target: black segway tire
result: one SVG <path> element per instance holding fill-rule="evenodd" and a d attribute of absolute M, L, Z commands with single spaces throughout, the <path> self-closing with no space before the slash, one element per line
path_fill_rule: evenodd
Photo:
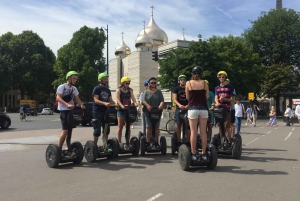
<path fill-rule="evenodd" d="M 172 155 L 175 155 L 176 151 L 176 140 L 174 136 L 172 136 L 171 139 L 171 145 Z"/>
<path fill-rule="evenodd" d="M 130 143 L 134 149 L 133 153 L 132 151 L 132 156 L 138 156 L 140 148 L 140 142 L 137 137 L 133 136 L 135 137 L 133 137 L 130 139 Z"/>
<path fill-rule="evenodd" d="M 232 150 L 232 154 L 233 158 L 238 159 L 241 157 L 242 149 L 242 145 L 240 140 L 238 139 L 236 139 L 233 145 Z"/>
<path fill-rule="evenodd" d="M 141 156 L 144 156 L 146 151 L 146 137 L 144 136 L 142 136 L 140 140 L 140 150 Z"/>
<path fill-rule="evenodd" d="M 189 170 L 191 162 L 191 154 L 189 148 L 185 145 L 184 144 L 180 146 L 178 152 L 178 158 L 181 169 L 186 171 Z"/>
<path fill-rule="evenodd" d="M 234 140 L 237 139 L 239 139 L 241 142 L 242 145 L 242 138 L 240 134 L 236 134 L 233 136 Z"/>
<path fill-rule="evenodd" d="M 138 136 L 138 140 L 140 141 L 142 136 L 145 135 L 141 132 L 143 131 L 139 131 Z"/>
<path fill-rule="evenodd" d="M 161 136 L 160 139 L 161 154 L 164 155 L 166 155 L 167 145 L 166 139 L 165 136 Z"/>
<path fill-rule="evenodd" d="M 80 164 L 82 161 L 84 156 L 84 152 L 82 144 L 80 142 L 76 141 L 77 142 L 73 142 L 71 145 L 73 151 L 74 148 L 76 151 L 77 159 L 76 157 L 73 161 L 74 164 Z"/>
<path fill-rule="evenodd" d="M 95 162 L 98 156 L 98 148 L 94 141 L 87 141 L 84 147 L 84 156 L 87 162 Z"/>
<path fill-rule="evenodd" d="M 50 144 L 47 148 L 46 151 L 45 156 L 47 164 L 50 168 L 56 168 L 60 162 L 61 160 L 61 149 L 57 146 L 59 145 L 54 144 Z"/>
<path fill-rule="evenodd" d="M 107 140 L 107 144 L 108 146 L 109 144 L 112 149 L 112 153 L 107 155 L 107 159 L 112 159 L 117 157 L 119 152 L 119 144 L 117 139 L 115 138 L 111 138 L 113 139 L 109 139 Z"/>
<path fill-rule="evenodd" d="M 214 145 L 213 145 L 209 143 L 208 145 L 207 143 L 207 151 L 210 162 L 207 166 L 207 168 L 212 169 L 213 169 L 217 166 L 218 158 L 217 151 Z"/>

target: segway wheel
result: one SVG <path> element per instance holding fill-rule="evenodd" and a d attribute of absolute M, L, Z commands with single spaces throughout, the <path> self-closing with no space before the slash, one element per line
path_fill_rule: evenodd
<path fill-rule="evenodd" d="M 179 147 L 178 156 L 178 158 L 181 169 L 186 171 L 189 170 L 191 162 L 191 154 L 189 148 L 185 145 L 184 144 Z"/>
<path fill-rule="evenodd" d="M 166 155 L 167 145 L 166 139 L 165 136 L 161 136 L 160 139 L 161 153 L 162 155 Z"/>
<path fill-rule="evenodd" d="M 140 142 L 137 137 L 133 137 L 130 139 L 130 143 L 134 149 L 134 151 L 132 153 L 133 156 L 138 156 L 140 148 Z"/>
<path fill-rule="evenodd" d="M 107 159 L 112 159 L 118 156 L 119 150 L 119 144 L 117 139 L 115 138 L 111 138 L 113 139 L 109 139 L 107 140 L 107 144 L 110 145 L 111 149 L 113 150 L 112 153 L 107 156 Z"/>
<path fill-rule="evenodd" d="M 207 143 L 207 150 L 208 156 L 210 160 L 210 162 L 207 166 L 207 168 L 212 169 L 214 169 L 217 165 L 218 159 L 217 152 L 215 146 L 209 143 L 208 145 Z"/>
<path fill-rule="evenodd" d="M 146 137 L 144 136 L 142 136 L 140 142 L 140 151 L 142 156 L 144 156 L 146 151 Z"/>
<path fill-rule="evenodd" d="M 56 168 L 60 162 L 61 160 L 61 149 L 57 146 L 59 145 L 54 144 L 50 144 L 47 148 L 46 151 L 45 156 L 47 164 L 50 168 Z"/>
<path fill-rule="evenodd" d="M 242 143 L 242 139 L 240 134 L 235 134 L 233 137 L 233 138 L 238 139 L 241 141 L 241 145 Z"/>
<path fill-rule="evenodd" d="M 98 148 L 96 144 L 95 145 L 94 141 L 87 141 L 84 147 L 84 156 L 87 162 L 95 162 L 98 156 Z"/>
<path fill-rule="evenodd" d="M 139 130 L 138 136 L 139 142 L 141 139 L 141 138 L 144 134 L 140 131 Z"/>
<path fill-rule="evenodd" d="M 175 155 L 176 151 L 176 140 L 174 136 L 172 136 L 171 139 L 171 143 L 172 155 Z"/>
<path fill-rule="evenodd" d="M 77 142 L 73 142 L 71 145 L 73 151 L 74 148 L 76 150 L 77 158 L 76 157 L 73 161 L 74 164 L 80 164 L 82 161 L 84 156 L 84 152 L 82 144 L 80 142 L 76 141 Z"/>
<path fill-rule="evenodd" d="M 233 158 L 238 159 L 241 157 L 242 149 L 242 145 L 240 140 L 238 139 L 236 139 L 233 145 L 232 152 L 232 154 Z"/>

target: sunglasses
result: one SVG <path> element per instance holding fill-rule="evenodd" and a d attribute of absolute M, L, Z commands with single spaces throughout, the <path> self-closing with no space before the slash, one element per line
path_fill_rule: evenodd
<path fill-rule="evenodd" d="M 130 85 L 130 83 L 129 83 L 125 83 L 123 84 Z"/>
<path fill-rule="evenodd" d="M 150 84 L 156 84 L 156 82 L 150 82 Z"/>
<path fill-rule="evenodd" d="M 219 76 L 219 78 L 225 78 L 225 76 Z"/>
<path fill-rule="evenodd" d="M 186 79 L 180 79 L 180 81 L 186 81 Z"/>

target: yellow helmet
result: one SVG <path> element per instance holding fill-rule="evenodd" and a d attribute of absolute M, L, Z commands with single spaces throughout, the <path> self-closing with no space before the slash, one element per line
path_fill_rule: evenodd
<path fill-rule="evenodd" d="M 203 80 L 208 84 L 209 84 L 209 81 L 207 80 Z"/>
<path fill-rule="evenodd" d="M 131 80 L 129 77 L 125 76 L 121 78 L 121 84 L 123 84 L 125 82 L 130 82 Z"/>
<path fill-rule="evenodd" d="M 224 71 L 219 71 L 217 75 L 217 77 L 222 74 L 226 76 L 227 77 L 228 77 L 227 73 Z"/>

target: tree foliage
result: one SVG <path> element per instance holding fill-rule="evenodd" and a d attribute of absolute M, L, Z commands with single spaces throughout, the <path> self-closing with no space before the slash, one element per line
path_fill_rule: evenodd
<path fill-rule="evenodd" d="M 300 56 L 300 13 L 295 11 L 291 9 L 287 10 L 287 9 L 274 9 L 267 12 L 262 12 L 260 17 L 256 20 L 251 22 L 252 23 L 252 27 L 245 31 L 244 35 L 247 40 L 253 45 L 255 51 L 259 53 L 264 64 L 270 66 L 276 64 L 283 63 L 287 65 L 294 65 L 296 62 L 299 66 L 300 64 L 299 60 Z"/>
<path fill-rule="evenodd" d="M 203 67 L 203 79 L 207 79 L 210 84 L 210 90 L 214 91 L 215 86 L 219 85 L 219 81 L 217 78 L 217 73 L 222 70 L 226 71 L 234 87 L 239 95 L 246 96 L 248 92 L 256 91 L 260 90 L 259 82 L 264 71 L 264 67 L 260 63 L 260 59 L 258 54 L 254 52 L 252 46 L 247 44 L 244 38 L 240 37 L 235 37 L 231 35 L 224 37 L 213 36 L 207 40 L 202 40 L 199 34 L 199 40 L 191 42 L 188 49 L 182 49 L 180 48 L 173 51 L 178 55 L 179 63 L 179 68 L 180 74 L 185 74 L 189 79 L 191 76 L 191 71 L 193 67 L 198 65 Z M 160 67 L 159 73 L 161 74 L 160 83 L 163 88 L 171 89 L 170 81 L 173 76 L 177 76 L 177 71 L 173 54 L 168 54 L 165 58 L 159 61 Z"/>
<path fill-rule="evenodd" d="M 11 88 L 20 90 L 22 98 L 25 93 L 35 99 L 39 100 L 38 93 L 44 93 L 49 94 L 52 89 L 51 84 L 54 78 L 53 67 L 55 60 L 55 56 L 51 50 L 45 45 L 43 40 L 37 34 L 30 31 L 23 31 L 20 35 L 14 35 L 9 32 L 0 37 L 0 63 L 1 67 L 0 71 L 5 73 L 1 74 L 1 83 L 3 83 L 2 88 L 6 89 L 6 90 L 0 89 L 0 92 L 5 93 L 7 89 Z"/>
<path fill-rule="evenodd" d="M 56 62 L 54 66 L 54 69 L 58 77 L 53 83 L 55 89 L 61 84 L 66 82 L 65 77 L 68 71 L 72 71 L 73 70 L 79 72 L 79 79 L 77 85 L 80 95 L 81 99 L 85 101 L 92 101 L 92 96 L 91 96 L 93 87 L 98 84 L 97 77 L 98 73 L 103 72 L 105 69 L 103 54 L 103 50 L 106 38 L 104 32 L 99 30 L 99 28 L 95 28 L 93 29 L 86 26 L 83 26 L 80 30 L 74 33 L 72 38 L 69 43 L 64 46 L 58 50 L 58 57 Z"/>

